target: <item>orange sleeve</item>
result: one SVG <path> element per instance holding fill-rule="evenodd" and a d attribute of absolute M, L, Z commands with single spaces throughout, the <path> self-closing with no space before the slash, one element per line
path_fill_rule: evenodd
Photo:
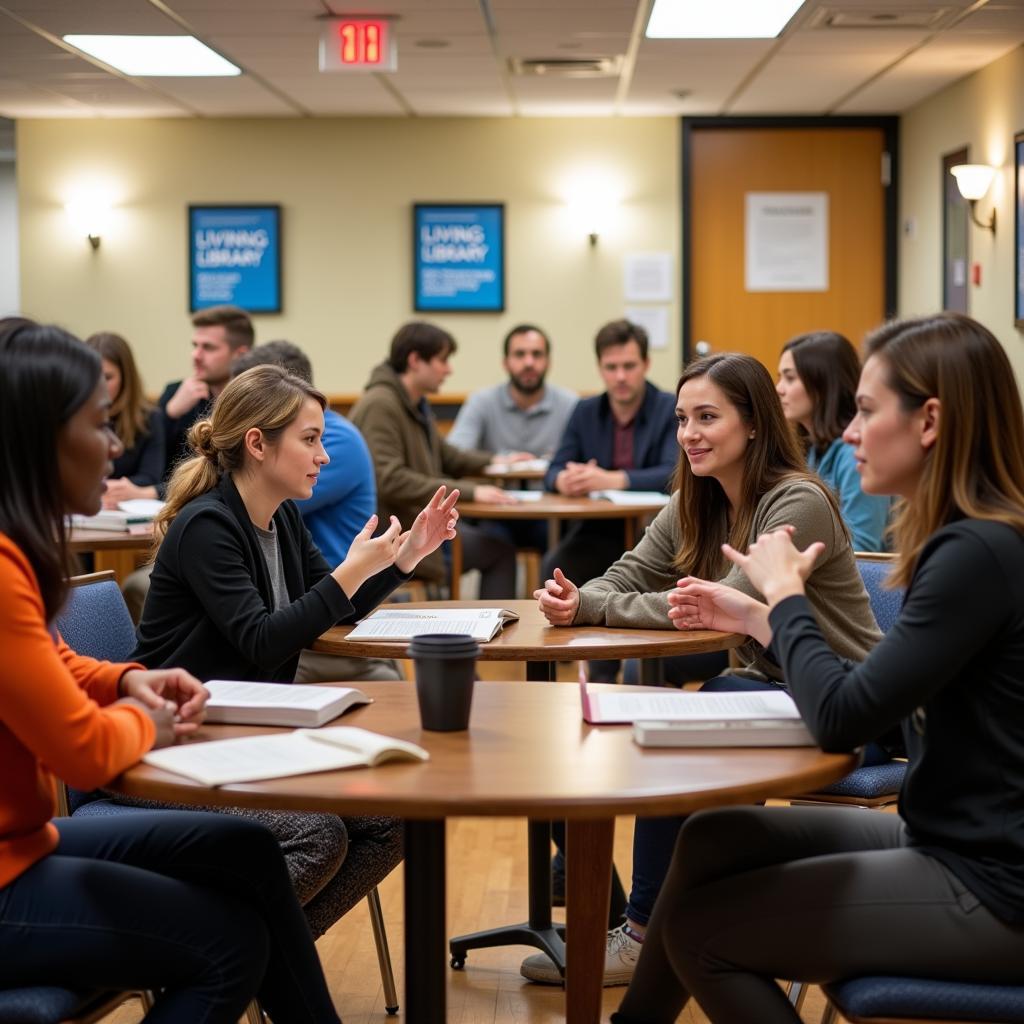
<path fill-rule="evenodd" d="M 77 655 L 46 628 L 44 608 L 32 570 L 24 555 L 5 536 L 0 539 L 0 650 L 5 651 L 0 668 L 0 719 L 15 739 L 47 767 L 73 787 L 88 790 L 104 784 L 140 758 L 151 746 L 156 734 L 151 719 L 138 708 L 123 705 L 100 707 L 116 699 L 119 678 L 130 666 L 100 662 Z"/>

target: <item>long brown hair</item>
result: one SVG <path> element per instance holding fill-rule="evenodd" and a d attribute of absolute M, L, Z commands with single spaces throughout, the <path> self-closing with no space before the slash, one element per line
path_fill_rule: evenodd
<path fill-rule="evenodd" d="M 817 486 L 839 514 L 834 497 L 808 469 L 798 442 L 785 417 L 769 371 L 754 357 L 738 353 L 721 353 L 698 359 L 685 368 L 677 387 L 677 393 L 687 381 L 706 376 L 715 383 L 738 412 L 743 422 L 753 434 L 745 450 L 741 500 L 729 524 L 729 503 L 721 484 L 714 478 L 693 475 L 685 451 L 681 449 L 674 481 L 679 493 L 680 546 L 675 557 L 676 569 L 707 579 L 718 579 L 728 566 L 720 547 L 725 541 L 741 551 L 747 548 L 757 506 L 762 496 L 785 479 L 805 480 Z"/>
<path fill-rule="evenodd" d="M 910 414 L 932 397 L 940 401 L 940 417 L 936 442 L 925 454 L 919 486 L 913 500 L 900 503 L 892 530 L 898 555 L 889 581 L 898 586 L 908 586 L 924 544 L 936 530 L 960 517 L 1001 522 L 1024 533 L 1024 414 L 1012 366 L 1002 345 L 983 325 L 968 317 L 951 312 L 891 322 L 876 330 L 865 342 L 865 358 L 876 358 L 886 365 L 887 385 L 898 394 L 902 408 Z"/>
<path fill-rule="evenodd" d="M 796 428 L 799 436 L 807 441 L 820 457 L 836 438 L 840 438 L 856 411 L 855 397 L 860 373 L 860 362 L 856 349 L 844 335 L 829 331 L 816 331 L 794 337 L 784 345 L 782 352 L 790 352 L 796 372 L 812 405 L 810 431 L 798 424 Z"/>
<path fill-rule="evenodd" d="M 84 342 L 117 368 L 121 376 L 121 387 L 110 408 L 110 416 L 114 432 L 126 450 L 133 448 L 139 436 L 149 434 L 149 420 L 154 408 L 146 397 L 131 348 L 123 337 L 113 332 L 98 332 L 88 337 Z"/>
<path fill-rule="evenodd" d="M 231 380 L 217 398 L 210 418 L 197 421 L 189 431 L 188 442 L 195 455 L 177 465 L 168 486 L 166 504 L 155 520 L 155 542 L 158 547 L 174 519 L 187 503 L 215 487 L 223 474 L 241 469 L 244 463 L 246 433 L 252 428 L 259 428 L 268 444 L 276 444 L 285 428 L 296 418 L 307 398 L 313 398 L 325 410 L 327 403 L 325 396 L 308 382 L 277 365 L 255 366 Z"/>

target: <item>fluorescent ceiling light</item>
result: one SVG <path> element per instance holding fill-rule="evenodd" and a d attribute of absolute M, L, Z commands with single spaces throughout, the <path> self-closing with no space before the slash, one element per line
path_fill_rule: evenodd
<path fill-rule="evenodd" d="M 772 38 L 777 36 L 801 6 L 804 0 L 656 0 L 646 31 L 647 38 Z"/>
<path fill-rule="evenodd" d="M 62 36 L 65 42 L 126 74 L 134 76 L 187 77 L 235 76 L 241 74 L 241 70 L 192 36 L 73 35 Z"/>

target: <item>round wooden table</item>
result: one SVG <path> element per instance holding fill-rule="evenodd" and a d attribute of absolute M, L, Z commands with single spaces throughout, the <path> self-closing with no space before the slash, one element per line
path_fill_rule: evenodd
<path fill-rule="evenodd" d="M 420 726 L 414 688 L 407 683 L 360 683 L 374 703 L 346 714 L 343 722 L 419 743 L 431 752 L 428 763 L 392 763 L 372 769 L 342 771 L 211 788 L 143 764 L 128 769 L 111 787 L 127 795 L 203 805 L 233 805 L 330 812 L 343 815 L 388 814 L 406 818 L 405 904 L 406 1018 L 412 1024 L 441 1024 L 445 1019 L 445 818 L 449 816 L 523 816 L 567 819 L 567 925 L 574 939 L 566 948 L 566 1019 L 572 1024 L 596 1024 L 599 1018 L 615 815 L 677 815 L 709 807 L 748 803 L 820 788 L 855 768 L 855 755 L 826 755 L 816 748 L 736 749 L 644 749 L 633 744 L 629 726 L 589 726 L 582 721 L 576 686 L 501 682 L 478 682 L 469 731 L 452 733 L 425 732 Z M 204 726 L 190 742 L 269 731 L 252 727 Z"/>
<path fill-rule="evenodd" d="M 92 553 L 94 557 L 94 572 L 112 570 L 119 585 L 135 568 L 139 557 L 149 552 L 153 543 L 153 534 L 151 526 L 144 533 L 134 534 L 122 532 L 77 528 L 71 528 L 69 535 L 69 550 L 75 554 Z"/>
<path fill-rule="evenodd" d="M 549 548 L 557 544 L 558 528 L 563 521 L 580 520 L 623 520 L 623 551 L 632 549 L 636 542 L 639 529 L 644 520 L 657 514 L 660 508 L 647 502 L 617 504 L 609 500 L 586 497 L 568 497 L 544 492 L 539 499 L 504 504 L 469 501 L 458 501 L 459 515 L 469 520 L 549 520 Z M 457 534 L 451 546 L 451 595 L 453 600 L 458 600 L 463 564 L 461 542 Z"/>

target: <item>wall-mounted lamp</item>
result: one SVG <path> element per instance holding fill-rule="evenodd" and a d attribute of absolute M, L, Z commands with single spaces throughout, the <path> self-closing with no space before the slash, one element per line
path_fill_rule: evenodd
<path fill-rule="evenodd" d="M 969 201 L 971 217 L 974 223 L 979 227 L 995 232 L 996 220 L 996 212 L 994 204 L 988 222 L 979 220 L 975 211 L 976 202 L 986 194 L 996 173 L 996 168 L 982 164 L 962 164 L 951 167 L 951 173 L 955 176 L 960 195 Z"/>
<path fill-rule="evenodd" d="M 585 234 L 591 246 L 596 246 L 599 237 L 614 225 L 621 200 L 621 186 L 604 172 L 588 170 L 575 175 L 567 182 L 564 193 L 566 206 L 573 233 Z"/>
<path fill-rule="evenodd" d="M 83 194 L 65 203 L 65 211 L 76 233 L 80 235 L 85 235 L 94 250 L 98 249 L 103 235 L 108 227 L 111 215 L 112 203 L 108 197 L 97 194 Z"/>

